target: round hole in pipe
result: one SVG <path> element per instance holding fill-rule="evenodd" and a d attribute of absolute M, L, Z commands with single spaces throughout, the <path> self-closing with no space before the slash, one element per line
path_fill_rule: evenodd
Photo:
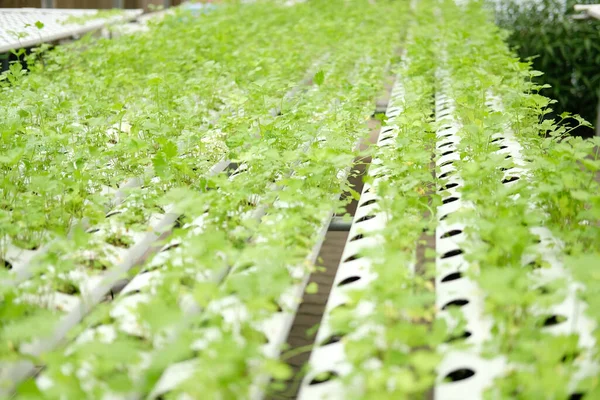
<path fill-rule="evenodd" d="M 355 254 L 353 255 L 348 257 L 342 262 L 348 262 L 357 260 L 363 257 L 359 254 Z"/>
<path fill-rule="evenodd" d="M 321 346 L 324 346 L 340 342 L 342 339 L 344 335 L 335 333 L 326 338 L 321 344 Z"/>
<path fill-rule="evenodd" d="M 457 382 L 462 381 L 474 376 L 475 375 L 475 371 L 469 368 L 461 368 L 454 370 L 449 373 L 444 377 L 444 381 L 447 382 Z"/>
<path fill-rule="evenodd" d="M 577 349 L 573 351 L 568 351 L 562 356 L 560 361 L 563 363 L 570 363 L 577 359 L 581 354 L 581 352 Z"/>
<path fill-rule="evenodd" d="M 452 160 L 448 160 L 450 161 L 446 161 L 441 164 L 440 163 L 440 167 L 441 167 L 453 164 L 455 162 Z"/>
<path fill-rule="evenodd" d="M 447 198 L 442 201 L 443 204 L 448 204 L 456 201 L 460 199 L 459 198 L 454 196 L 450 196 L 452 197 Z"/>
<path fill-rule="evenodd" d="M 453 300 L 445 304 L 442 308 L 442 310 L 445 310 L 449 308 L 450 307 L 461 307 L 465 305 L 469 304 L 469 300 L 465 299 L 455 299 L 457 300 Z"/>
<path fill-rule="evenodd" d="M 337 372 L 333 371 L 326 371 L 316 375 L 310 382 L 309 385 L 315 385 L 327 382 L 338 377 L 339 376 Z"/>
<path fill-rule="evenodd" d="M 60 293 L 62 293 L 68 295 L 75 295 L 80 294 L 80 290 L 79 287 L 72 282 L 67 281 L 63 281 L 58 283 L 58 286 L 56 290 Z"/>
<path fill-rule="evenodd" d="M 452 150 L 448 151 L 447 151 L 441 154 L 441 156 L 444 156 L 449 155 L 454 153 L 454 151 Z"/>
<path fill-rule="evenodd" d="M 112 211 L 106 214 L 105 218 L 109 218 L 111 217 L 122 213 L 123 212 L 119 210 L 115 210 L 113 211 Z"/>
<path fill-rule="evenodd" d="M 453 257 L 464 253 L 463 252 L 461 249 L 454 249 L 456 250 L 452 250 L 445 253 L 441 256 L 441 259 L 445 259 Z"/>
<path fill-rule="evenodd" d="M 538 260 L 535 260 L 528 263 L 527 264 L 528 267 L 532 269 L 539 269 L 543 267 L 542 263 Z"/>
<path fill-rule="evenodd" d="M 462 230 L 461 230 L 455 229 L 457 230 L 452 230 L 448 231 L 443 234 L 442 234 L 440 238 L 447 238 L 452 237 L 458 235 L 462 233 Z"/>
<path fill-rule="evenodd" d="M 8 260 L 4 259 L 0 259 L 5 269 L 10 270 L 14 269 L 13 268 L 13 265 Z"/>
<path fill-rule="evenodd" d="M 505 184 L 510 183 L 519 180 L 520 178 L 516 176 L 510 176 L 502 180 L 502 184 Z"/>
<path fill-rule="evenodd" d="M 161 250 L 161 252 L 165 252 L 176 248 L 180 246 L 182 244 L 180 243 L 171 243 Z"/>
<path fill-rule="evenodd" d="M 581 392 L 576 392 L 578 393 L 574 393 L 569 396 L 568 400 L 580 400 L 584 399 L 585 395 L 585 393 Z"/>
<path fill-rule="evenodd" d="M 455 172 L 453 171 L 448 171 L 444 173 L 439 176 L 440 180 L 441 179 L 445 178 L 453 174 Z"/>
<path fill-rule="evenodd" d="M 504 137 L 500 137 L 496 138 L 490 141 L 490 143 L 494 143 L 498 141 L 504 140 Z"/>
<path fill-rule="evenodd" d="M 546 316 L 543 321 L 543 326 L 546 327 L 554 326 L 562 323 L 566 321 L 567 317 L 560 315 L 552 314 L 554 315 Z"/>
<path fill-rule="evenodd" d="M 459 186 L 459 184 L 454 182 L 453 183 L 449 183 L 445 185 L 439 189 L 440 191 L 447 190 L 451 188 L 453 188 Z"/>
<path fill-rule="evenodd" d="M 364 216 L 357 220 L 357 224 L 358 223 L 370 220 L 371 219 L 375 218 L 375 216 L 373 215 L 368 215 Z"/>
<path fill-rule="evenodd" d="M 446 275 L 441 281 L 442 283 L 447 282 L 453 281 L 462 278 L 462 273 L 460 272 L 456 272 Z"/>
<path fill-rule="evenodd" d="M 451 343 L 449 342 L 454 342 L 462 340 L 465 340 L 473 335 L 472 334 L 470 331 L 464 331 L 462 333 L 450 336 L 446 341 L 446 342 Z"/>
<path fill-rule="evenodd" d="M 446 142 L 438 146 L 438 148 L 446 147 L 454 144 L 454 142 Z"/>
<path fill-rule="evenodd" d="M 337 286 L 343 286 L 357 281 L 361 279 L 360 276 L 350 276 L 339 282 Z"/>
<path fill-rule="evenodd" d="M 362 234 L 358 234 L 354 236 L 348 241 L 354 241 L 359 240 L 364 238 L 364 235 Z"/>
<path fill-rule="evenodd" d="M 372 199 L 370 200 L 369 200 L 361 204 L 360 207 L 362 207 L 370 205 L 376 203 L 377 201 L 376 199 Z"/>

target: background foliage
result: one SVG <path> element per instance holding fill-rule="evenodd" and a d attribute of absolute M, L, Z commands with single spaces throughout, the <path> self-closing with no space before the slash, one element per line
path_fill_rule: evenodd
<path fill-rule="evenodd" d="M 497 24 L 511 32 L 507 41 L 522 59 L 532 58 L 533 68 L 545 73 L 539 80 L 552 86 L 541 93 L 558 101 L 554 106 L 556 115 L 565 111 L 577 113 L 595 125 L 597 121 L 597 115 L 600 90 L 600 20 L 578 20 L 572 18 L 574 4 L 597 3 L 597 0 L 562 1 L 558 0 L 541 0 L 523 3 L 517 0 L 500 0 L 495 4 Z M 580 127 L 574 133 L 584 136 L 590 136 L 594 133 L 590 128 Z"/>

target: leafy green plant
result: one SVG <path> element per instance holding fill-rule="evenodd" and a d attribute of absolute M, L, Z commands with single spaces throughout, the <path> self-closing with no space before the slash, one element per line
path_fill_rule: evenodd
<path fill-rule="evenodd" d="M 507 37 L 507 42 L 517 53 L 521 59 L 531 59 L 535 69 L 544 72 L 544 76 L 535 80 L 550 85 L 540 92 L 557 101 L 552 116 L 556 117 L 565 112 L 577 113 L 589 121 L 597 124 L 600 84 L 600 75 L 598 67 L 600 63 L 600 46 L 597 39 L 600 34 L 600 23 L 596 20 L 581 20 L 573 19 L 573 4 L 595 3 L 591 1 L 568 2 L 549 0 L 527 4 L 510 0 L 496 1 L 496 20 L 499 25 L 511 32 Z M 578 135 L 589 136 L 595 134 L 589 127 L 581 126 L 573 132 Z"/>

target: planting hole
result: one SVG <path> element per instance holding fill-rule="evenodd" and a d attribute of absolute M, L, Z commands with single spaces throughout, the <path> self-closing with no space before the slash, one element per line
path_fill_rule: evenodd
<path fill-rule="evenodd" d="M 10 270 L 12 270 L 13 267 L 11 263 L 5 259 L 1 259 L 1 260 L 3 264 L 5 269 Z"/>
<path fill-rule="evenodd" d="M 575 350 L 575 351 L 568 352 L 562 356 L 561 361 L 563 363 L 569 362 L 572 362 L 577 359 L 580 355 L 581 354 L 579 351 Z"/>
<path fill-rule="evenodd" d="M 330 313 L 332 316 L 336 313 L 343 312 L 341 311 L 346 311 L 350 310 L 350 308 L 348 304 L 344 303 L 341 304 L 333 308 L 330 312 Z"/>
<path fill-rule="evenodd" d="M 58 287 L 57 290 L 59 292 L 68 295 L 75 295 L 80 293 L 80 291 L 78 287 L 71 282 L 61 282 Z"/>
<path fill-rule="evenodd" d="M 350 239 L 350 241 L 354 241 L 359 240 L 365 237 L 364 236 L 363 234 L 358 234 L 354 236 Z"/>
<path fill-rule="evenodd" d="M 458 235 L 462 233 L 462 230 L 451 230 L 449 231 L 444 233 L 441 237 L 443 240 L 443 238 L 447 238 Z"/>
<path fill-rule="evenodd" d="M 376 203 L 378 201 L 375 199 L 371 199 L 373 200 L 369 200 L 361 204 L 360 207 L 362 207 Z"/>
<path fill-rule="evenodd" d="M 550 294 L 552 291 L 546 286 L 541 286 L 536 289 L 540 294 L 545 295 Z"/>
<path fill-rule="evenodd" d="M 472 370 L 468 368 L 462 368 L 453 371 L 446 375 L 446 376 L 443 381 L 450 382 L 456 382 L 464 380 L 469 378 L 475 375 L 475 371 Z"/>
<path fill-rule="evenodd" d="M 460 184 L 457 183 L 450 183 L 446 185 L 445 185 L 439 189 L 440 191 L 445 190 L 456 187 Z"/>
<path fill-rule="evenodd" d="M 464 331 L 463 333 L 451 336 L 447 339 L 447 342 L 453 342 L 461 340 L 464 340 L 472 336 L 472 333 L 468 331 Z"/>
<path fill-rule="evenodd" d="M 466 299 L 456 299 L 445 304 L 442 308 L 442 310 L 445 310 L 450 307 L 461 307 L 468 304 L 470 302 Z"/>
<path fill-rule="evenodd" d="M 309 385 L 315 385 L 327 382 L 338 377 L 337 373 L 333 371 L 327 371 L 317 375 L 310 381 Z"/>
<path fill-rule="evenodd" d="M 276 308 L 276 312 L 282 312 L 284 311 L 280 304 L 277 301 L 273 300 L 272 299 L 271 304 Z"/>
<path fill-rule="evenodd" d="M 347 257 L 344 261 L 344 262 L 348 262 L 356 260 L 363 257 L 361 256 L 363 255 L 355 254 L 354 255 Z"/>
<path fill-rule="evenodd" d="M 494 143 L 498 141 L 504 140 L 504 137 L 499 137 L 497 138 L 496 138 L 490 141 L 492 142 L 489 143 Z"/>
<path fill-rule="evenodd" d="M 440 175 L 439 178 L 442 179 L 447 177 L 453 174 L 455 172 L 453 171 L 449 171 L 447 172 L 446 172 Z"/>
<path fill-rule="evenodd" d="M 505 159 L 509 159 L 513 157 L 511 155 L 507 155 L 505 158 Z"/>
<path fill-rule="evenodd" d="M 106 214 L 106 218 L 109 218 L 115 215 L 121 214 L 122 212 L 123 211 L 116 210 L 114 211 L 112 211 Z"/>
<path fill-rule="evenodd" d="M 357 224 L 358 223 L 370 220 L 371 219 L 375 218 L 375 216 L 373 215 L 368 215 L 364 216 L 357 220 Z"/>
<path fill-rule="evenodd" d="M 447 151 L 441 154 L 443 156 L 449 155 L 454 153 L 454 151 L 452 150 L 448 151 Z"/>
<path fill-rule="evenodd" d="M 443 204 L 447 204 L 459 200 L 459 198 L 454 196 L 447 198 L 442 201 Z"/>
<path fill-rule="evenodd" d="M 552 315 L 545 318 L 543 324 L 544 327 L 548 327 L 557 325 L 562 323 L 566 321 L 568 319 L 564 316 L 558 315 Z"/>
<path fill-rule="evenodd" d="M 463 253 L 464 252 L 460 249 L 456 249 L 448 252 L 447 252 L 441 256 L 441 259 L 445 259 L 459 255 Z"/>
<path fill-rule="evenodd" d="M 168 245 L 162 250 L 160 251 L 165 252 L 174 249 L 180 246 L 180 243 L 173 243 Z"/>
<path fill-rule="evenodd" d="M 447 275 L 441 280 L 442 283 L 447 282 L 453 281 L 458 279 L 462 278 L 462 273 L 460 272 L 455 272 Z"/>
<path fill-rule="evenodd" d="M 439 220 L 442 221 L 446 219 L 450 214 L 446 214 L 441 217 L 440 218 Z"/>
<path fill-rule="evenodd" d="M 574 393 L 569 396 L 568 400 L 580 400 L 584 398 L 585 394 L 583 393 Z"/>
<path fill-rule="evenodd" d="M 503 145 L 498 148 L 501 150 L 508 148 L 508 146 Z"/>
<path fill-rule="evenodd" d="M 359 276 L 353 276 L 346 278 L 339 283 L 338 286 L 343 286 L 357 281 L 361 279 Z"/>
<path fill-rule="evenodd" d="M 502 180 L 502 184 L 510 183 L 516 181 L 520 179 L 519 177 L 515 176 L 510 176 Z"/>
<path fill-rule="evenodd" d="M 455 162 L 452 160 L 448 160 L 450 161 L 446 161 L 439 166 L 441 167 L 453 164 Z"/>
<path fill-rule="evenodd" d="M 455 143 L 452 142 L 448 142 L 444 143 L 438 146 L 438 148 L 446 147 L 451 145 Z"/>
<path fill-rule="evenodd" d="M 323 341 L 321 345 L 324 346 L 340 342 L 343 337 L 343 335 L 337 334 L 333 334 L 331 335 Z"/>

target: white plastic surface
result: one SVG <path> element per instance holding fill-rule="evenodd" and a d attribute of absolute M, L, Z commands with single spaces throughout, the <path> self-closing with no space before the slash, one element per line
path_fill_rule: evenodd
<path fill-rule="evenodd" d="M 337 307 L 343 305 L 347 299 L 346 291 L 367 287 L 376 277 L 371 269 L 372 260 L 362 254 L 366 248 L 375 248 L 382 243 L 383 238 L 375 233 L 382 230 L 386 226 L 387 216 L 377 208 L 379 199 L 376 190 L 379 181 L 387 179 L 387 170 L 381 159 L 375 156 L 372 161 L 368 173 L 373 179 L 373 184 L 365 183 L 348 237 L 326 306 L 309 361 L 309 372 L 303 380 L 298 397 L 299 400 L 317 400 L 324 399 L 333 400 L 346 398 L 345 394 L 348 388 L 344 388 L 340 380 L 335 377 L 323 382 L 314 379 L 330 372 L 341 377 L 351 372 L 351 366 L 346 360 L 343 342 L 333 340 L 328 343 L 335 333 L 330 325 L 331 312 Z M 394 120 L 401 114 L 404 92 L 401 82 L 397 81 L 392 91 L 389 105 L 386 112 L 388 126 L 382 128 L 377 143 L 379 147 L 393 147 L 399 129 Z M 371 326 L 362 326 L 350 334 L 355 336 L 368 335 L 375 337 L 379 327 Z M 357 308 L 358 314 L 367 315 L 372 312 L 373 305 L 364 300 Z"/>
<path fill-rule="evenodd" d="M 4 53 L 14 49 L 36 46 L 44 42 L 49 42 L 79 35 L 102 28 L 108 24 L 131 20 L 142 14 L 143 10 L 123 10 L 121 15 L 108 18 L 94 18 L 80 24 L 66 21 L 71 17 L 87 17 L 94 16 L 99 10 L 67 9 L 8 8 L 0 8 L 0 53 Z M 36 22 L 41 22 L 44 27 L 36 28 Z"/>
<path fill-rule="evenodd" d="M 473 208 L 473 204 L 462 200 L 461 191 L 464 183 L 456 166 L 447 162 L 459 159 L 459 154 L 455 150 L 460 142 L 460 125 L 454 116 L 455 106 L 454 100 L 447 95 L 449 91 L 449 82 L 445 70 L 438 70 L 439 87 L 436 96 L 436 118 L 441 127 L 437 132 L 437 150 L 439 157 L 437 164 L 441 171 L 440 175 L 446 173 L 447 177 L 442 179 L 442 201 L 447 203 L 438 207 L 437 214 L 439 222 L 436 231 L 436 306 L 439 318 L 446 320 L 450 330 L 455 330 L 460 322 L 451 314 L 451 308 L 459 307 L 460 313 L 465 324 L 464 333 L 470 335 L 463 339 L 468 348 L 452 349 L 447 352 L 437 370 L 438 378 L 434 391 L 436 400 L 482 400 L 484 391 L 493 384 L 493 380 L 502 373 L 507 364 L 502 357 L 486 360 L 480 354 L 482 344 L 490 338 L 492 322 L 484 313 L 484 295 L 476 283 L 468 277 L 470 266 L 462 253 L 461 245 L 466 239 L 464 231 L 466 222 L 446 223 L 446 217 L 458 211 Z M 447 379 L 461 372 L 463 379 Z M 443 153 L 455 151 L 447 156 Z M 467 378 L 467 372 L 474 375 Z"/>
<path fill-rule="evenodd" d="M 553 305 L 547 309 L 532 310 L 541 316 L 551 316 L 564 317 L 565 321 L 543 328 L 547 332 L 558 335 L 565 335 L 576 334 L 578 338 L 578 344 L 581 350 L 581 355 L 574 361 L 577 371 L 571 385 L 571 390 L 575 390 L 578 382 L 585 378 L 595 376 L 600 371 L 600 367 L 593 357 L 596 343 L 593 333 L 596 328 L 596 323 L 586 315 L 587 304 L 580 300 L 577 293 L 582 287 L 581 283 L 575 281 L 568 270 L 564 266 L 562 260 L 563 243 L 555 237 L 548 228 L 542 226 L 530 228 L 530 232 L 538 236 L 540 241 L 535 247 L 530 259 L 524 259 L 522 263 L 526 264 L 538 255 L 549 267 L 537 269 L 531 274 L 534 281 L 540 286 L 549 284 L 553 281 L 566 284 L 566 297 L 561 303 Z M 507 147 L 499 151 L 511 156 L 516 167 L 504 172 L 504 179 L 515 177 L 526 180 L 531 178 L 526 168 L 526 162 L 523 157 L 521 144 L 516 140 L 514 133 L 510 127 L 506 127 L 501 135 L 497 135 L 500 139 L 495 143 Z M 488 92 L 488 105 L 493 111 L 502 112 L 503 108 L 500 98 Z M 533 203 L 532 208 L 537 207 Z"/>

